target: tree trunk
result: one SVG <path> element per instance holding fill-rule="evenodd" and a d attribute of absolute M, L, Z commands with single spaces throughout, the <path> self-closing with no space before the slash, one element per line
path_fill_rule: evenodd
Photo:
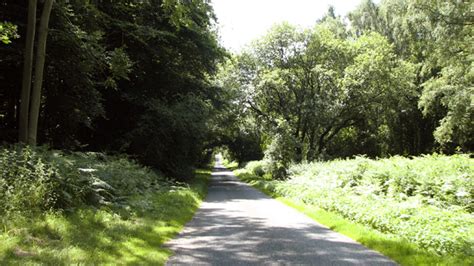
<path fill-rule="evenodd" d="M 29 118 L 28 133 L 28 144 L 32 145 L 36 145 L 38 123 L 41 101 L 41 92 L 43 80 L 43 74 L 46 52 L 46 46 L 48 31 L 49 20 L 52 7 L 54 0 L 46 0 L 44 4 L 39 27 L 38 34 L 38 39 L 36 59 L 35 68 L 35 76 L 31 98 L 30 114 Z"/>
<path fill-rule="evenodd" d="M 30 98 L 31 89 L 32 71 L 33 62 L 34 44 L 35 35 L 36 27 L 36 16 L 37 0 L 29 0 L 28 11 L 28 18 L 26 39 L 24 61 L 22 82 L 21 97 L 20 109 L 19 124 L 19 142 L 27 143 L 28 133 L 28 121 Z"/>
<path fill-rule="evenodd" d="M 309 138 L 309 147 L 306 156 L 308 162 L 312 162 L 315 158 L 315 152 L 316 154 L 315 147 L 315 141 L 316 129 L 313 128 L 311 131 Z"/>
<path fill-rule="evenodd" d="M 306 137 L 307 131 L 307 121 L 305 121 L 301 130 L 301 134 L 298 134 L 297 138 L 299 138 L 298 141 L 299 139 L 298 145 L 295 150 L 295 159 L 296 163 L 300 163 L 304 158 L 303 157 L 303 152 L 304 142 Z"/>

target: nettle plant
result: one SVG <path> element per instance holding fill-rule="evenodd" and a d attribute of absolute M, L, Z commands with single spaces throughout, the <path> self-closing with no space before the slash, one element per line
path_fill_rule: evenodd
<path fill-rule="evenodd" d="M 0 150 L 0 198 L 0 213 L 20 212 L 24 213 L 31 212 L 41 212 L 54 209 L 71 210 L 82 205 L 101 206 L 112 206 L 119 207 L 123 205 L 126 200 L 136 194 L 141 194 L 150 190 L 156 190 L 170 182 L 157 173 L 125 157 L 108 156 L 100 153 L 71 153 L 67 154 L 57 151 L 48 151 L 41 148 L 34 148 L 18 146 L 14 146 L 10 148 L 4 148 Z"/>
<path fill-rule="evenodd" d="M 0 212 L 6 212 L 28 210 L 42 210 L 51 208 L 56 205 L 58 196 L 55 192 L 59 175 L 57 169 L 48 163 L 35 152 L 29 148 L 23 148 L 17 147 L 14 149 L 3 149 L 0 153 L 0 195 L 3 200 L 0 203 Z"/>

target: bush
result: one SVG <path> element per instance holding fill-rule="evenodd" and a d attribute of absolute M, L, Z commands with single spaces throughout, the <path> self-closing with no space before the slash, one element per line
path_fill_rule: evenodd
<path fill-rule="evenodd" d="M 296 140 L 288 133 L 288 126 L 284 123 L 282 127 L 279 132 L 275 135 L 270 144 L 267 148 L 265 152 L 265 159 L 268 163 L 267 172 L 271 174 L 275 179 L 285 179 L 289 176 L 287 170 L 289 167 L 291 162 L 290 158 L 295 158 L 295 149 L 298 145 Z"/>
<path fill-rule="evenodd" d="M 322 183 L 338 182 L 339 187 L 351 186 L 355 188 L 356 193 L 363 193 L 368 191 L 376 195 L 383 195 L 403 201 L 406 197 L 420 196 L 425 203 L 443 208 L 455 205 L 463 208 L 470 212 L 474 212 L 474 167 L 473 160 L 466 155 L 442 156 L 444 155 L 430 155 L 411 158 L 396 156 L 388 159 L 372 160 L 362 157 L 358 157 L 352 160 L 339 160 L 323 163 L 318 162 L 307 164 L 293 165 L 290 169 L 291 176 L 296 177 L 306 176 L 311 179 L 317 179 Z"/>
<path fill-rule="evenodd" d="M 29 147 L 14 146 L 10 148 L 4 148 L 0 150 L 0 206 L 0 213 L 21 212 L 39 212 L 51 209 L 71 209 L 85 204 L 94 206 L 105 205 L 120 205 L 122 201 L 131 195 L 144 192 L 151 189 L 155 189 L 167 181 L 158 174 L 144 167 L 125 157 L 109 156 L 99 153 L 67 153 L 56 151 L 48 151 L 43 148 L 33 149 Z"/>
<path fill-rule="evenodd" d="M 78 172 L 76 177 L 69 175 L 66 177 L 61 174 L 58 168 L 49 162 L 37 152 L 29 148 L 14 147 L 14 148 L 1 150 L 0 155 L 0 195 L 2 199 L 0 202 L 0 212 L 14 212 L 27 210 L 32 211 L 50 209 L 67 202 L 69 206 L 69 202 L 73 198 L 82 198 L 90 185 L 89 180 L 80 177 Z M 69 170 L 67 167 L 63 167 L 63 173 Z"/>
<path fill-rule="evenodd" d="M 262 177 L 263 177 L 267 170 L 265 169 L 268 169 L 268 163 L 265 161 L 251 161 L 246 164 L 245 169 L 249 171 L 251 173 L 257 176 Z"/>

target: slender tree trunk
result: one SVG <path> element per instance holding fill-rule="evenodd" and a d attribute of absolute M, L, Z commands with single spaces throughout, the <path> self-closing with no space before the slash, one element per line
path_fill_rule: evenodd
<path fill-rule="evenodd" d="M 46 0 L 42 12 L 41 19 L 38 32 L 38 40 L 36 57 L 35 68 L 35 76 L 31 98 L 30 114 L 29 118 L 28 131 L 28 144 L 32 145 L 36 145 L 38 123 L 41 101 L 41 92 L 43 80 L 44 65 L 45 61 L 46 51 L 46 46 L 48 31 L 49 20 L 52 7 L 54 0 Z"/>
<path fill-rule="evenodd" d="M 298 134 L 297 138 L 299 138 L 299 142 L 298 145 L 295 150 L 295 160 L 298 164 L 299 163 L 304 159 L 303 156 L 303 150 L 305 142 L 305 140 L 307 132 L 307 121 L 305 121 L 301 130 L 301 134 Z"/>
<path fill-rule="evenodd" d="M 36 16 L 37 0 L 29 0 L 28 11 L 28 18 L 26 39 L 24 61 L 22 82 L 21 97 L 20 109 L 19 124 L 19 142 L 27 143 L 28 133 L 28 121 L 30 98 L 31 89 L 32 71 L 33 62 L 34 44 L 35 35 L 36 27 Z"/>
<path fill-rule="evenodd" d="M 306 156 L 308 161 L 310 162 L 314 160 L 315 156 L 315 140 L 316 130 L 313 128 L 311 131 L 309 138 L 309 147 Z"/>

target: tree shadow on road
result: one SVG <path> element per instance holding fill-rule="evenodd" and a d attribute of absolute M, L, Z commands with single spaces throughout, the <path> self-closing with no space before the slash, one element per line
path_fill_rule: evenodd
<path fill-rule="evenodd" d="M 241 182 L 224 170 L 214 171 L 213 179 L 209 187 L 209 194 L 206 202 L 186 228 L 176 239 L 166 244 L 168 248 L 172 249 L 176 254 L 167 264 L 212 264 L 216 265 L 253 264 L 290 264 L 345 265 L 361 264 L 368 265 L 395 265 L 392 261 L 383 256 L 333 232 L 329 229 L 314 223 L 296 221 L 291 226 L 277 221 L 271 221 L 264 216 L 263 218 L 247 216 L 245 211 L 233 208 L 228 209 L 226 204 L 243 204 L 250 209 L 255 204 L 261 204 L 265 201 L 272 201 L 274 200 Z M 296 212 L 292 209 L 283 205 L 281 217 L 285 217 L 286 212 Z M 268 206 L 276 206 L 272 204 Z"/>

